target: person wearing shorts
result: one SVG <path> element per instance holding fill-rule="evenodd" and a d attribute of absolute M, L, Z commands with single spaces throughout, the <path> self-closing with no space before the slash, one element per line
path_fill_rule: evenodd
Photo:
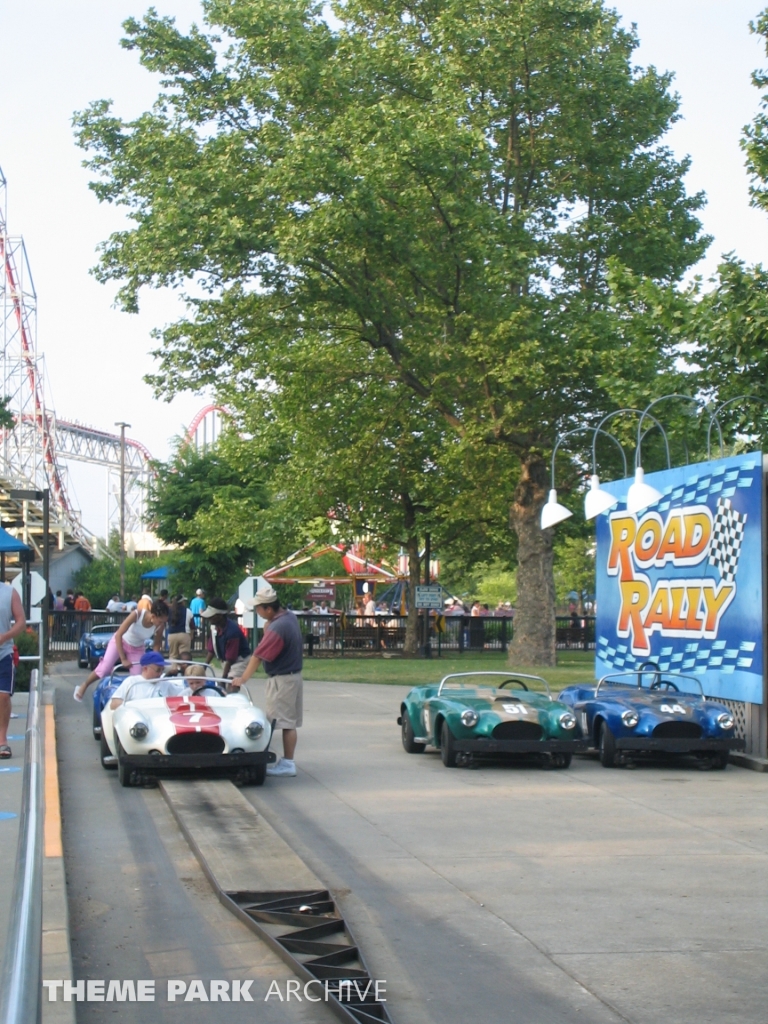
<path fill-rule="evenodd" d="M 11 700 L 14 690 L 15 675 L 14 664 L 14 640 L 26 627 L 26 620 L 20 596 L 9 584 L 2 582 L 0 586 L 0 760 L 10 759 L 12 751 L 7 741 L 7 732 L 10 720 L 11 708 Z"/>
<path fill-rule="evenodd" d="M 148 611 L 137 610 L 128 614 L 109 643 L 104 655 L 95 668 L 84 682 L 75 688 L 74 698 L 77 702 L 81 702 L 89 685 L 109 674 L 119 662 L 132 674 L 138 674 L 141 656 L 145 653 L 147 640 L 153 639 L 153 650 L 160 651 L 169 614 L 168 606 L 162 601 L 154 601 Z"/>
<path fill-rule="evenodd" d="M 297 730 L 303 723 L 303 638 L 298 620 L 292 612 L 282 608 L 274 588 L 268 587 L 247 603 L 267 621 L 263 637 L 250 659 L 242 675 L 233 679 L 232 686 L 237 689 L 254 674 L 262 663 L 268 676 L 266 690 L 266 718 L 275 722 L 274 729 L 282 731 L 283 750 L 284 755 L 280 761 L 267 768 L 267 775 L 290 777 L 296 776 L 294 756 L 297 740 Z"/>

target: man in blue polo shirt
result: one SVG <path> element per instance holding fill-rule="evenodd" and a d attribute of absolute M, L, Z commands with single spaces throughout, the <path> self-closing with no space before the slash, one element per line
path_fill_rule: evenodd
<path fill-rule="evenodd" d="M 268 766 L 267 775 L 291 777 L 296 775 L 294 756 L 297 740 L 297 730 L 303 722 L 303 639 L 298 619 L 290 610 L 282 609 L 274 588 L 268 587 L 260 592 L 248 603 L 267 623 L 263 637 L 241 675 L 232 680 L 233 687 L 239 687 L 255 673 L 263 661 L 268 678 L 266 689 L 266 715 L 268 720 L 275 721 L 275 729 L 282 730 L 284 756 L 277 764 Z"/>

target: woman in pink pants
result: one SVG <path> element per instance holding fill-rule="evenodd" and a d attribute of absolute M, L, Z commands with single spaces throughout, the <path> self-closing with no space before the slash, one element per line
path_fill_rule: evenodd
<path fill-rule="evenodd" d="M 153 602 L 149 610 L 134 610 L 123 621 L 108 645 L 104 655 L 86 680 L 75 688 L 74 701 L 81 702 L 90 684 L 112 672 L 115 666 L 120 662 L 132 675 L 140 672 L 139 661 L 146 648 L 146 641 L 153 638 L 153 650 L 160 651 L 169 613 L 168 607 L 162 599 Z"/>

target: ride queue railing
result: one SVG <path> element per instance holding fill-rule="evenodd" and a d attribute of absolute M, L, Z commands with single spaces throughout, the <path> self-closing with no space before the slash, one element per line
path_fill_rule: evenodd
<path fill-rule="evenodd" d="M 43 771 L 39 721 L 39 691 L 41 683 L 39 673 L 35 668 L 30 679 L 22 796 L 17 853 L 9 927 L 0 977 L 0 1024 L 36 1024 L 40 1019 L 41 1010 L 43 855 Z M 39 660 L 32 655 L 24 660 Z"/>
<path fill-rule="evenodd" d="M 407 617 L 386 613 L 370 616 L 336 612 L 325 614 L 297 612 L 305 640 L 305 652 L 308 656 L 343 655 L 363 655 L 404 650 Z M 472 653 L 505 651 L 514 634 L 514 618 L 506 616 L 449 615 L 442 617 L 442 629 L 438 628 L 437 618 L 432 614 L 429 619 L 429 637 L 433 652 Z M 53 611 L 49 613 L 48 654 L 76 654 L 81 636 L 97 625 L 119 625 L 126 613 L 93 610 L 86 612 Z M 556 646 L 558 650 L 595 650 L 595 620 L 593 616 L 557 616 L 556 621 Z M 198 655 L 205 652 L 210 627 L 209 620 L 203 618 L 192 642 L 192 653 Z M 423 643 L 423 613 L 420 614 L 419 629 L 419 644 Z"/>
<path fill-rule="evenodd" d="M 343 655 L 365 655 L 402 651 L 405 645 L 406 617 L 386 613 L 370 616 L 353 614 L 321 614 L 297 613 L 305 639 L 305 652 L 308 656 Z M 429 639 L 433 653 L 476 653 L 505 651 L 513 636 L 513 618 L 506 616 L 453 616 L 443 616 L 440 624 L 434 615 L 429 618 Z M 595 617 L 557 616 L 556 621 L 556 646 L 558 650 L 595 650 Z M 419 645 L 424 641 L 423 612 L 418 625 Z"/>

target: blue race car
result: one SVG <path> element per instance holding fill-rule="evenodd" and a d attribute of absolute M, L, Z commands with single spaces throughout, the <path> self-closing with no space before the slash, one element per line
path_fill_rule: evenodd
<path fill-rule="evenodd" d="M 102 710 L 120 684 L 127 677 L 128 672 L 122 665 L 118 665 L 113 672 L 107 675 L 97 683 L 93 695 L 93 737 L 98 743 L 102 738 L 101 715 Z"/>
<path fill-rule="evenodd" d="M 79 668 L 95 668 L 99 661 L 103 656 L 110 641 L 117 631 L 119 624 L 110 623 L 93 626 L 89 631 L 83 633 L 79 641 L 78 664 Z"/>
<path fill-rule="evenodd" d="M 693 755 L 701 768 L 726 769 L 729 751 L 744 749 L 745 741 L 735 736 L 735 721 L 727 707 L 705 697 L 699 680 L 691 676 L 660 671 L 654 663 L 647 663 L 638 670 L 605 676 L 596 684 L 568 686 L 559 694 L 558 699 L 572 708 L 584 735 L 598 752 L 603 767 L 630 766 L 640 756 L 666 754 Z"/>

